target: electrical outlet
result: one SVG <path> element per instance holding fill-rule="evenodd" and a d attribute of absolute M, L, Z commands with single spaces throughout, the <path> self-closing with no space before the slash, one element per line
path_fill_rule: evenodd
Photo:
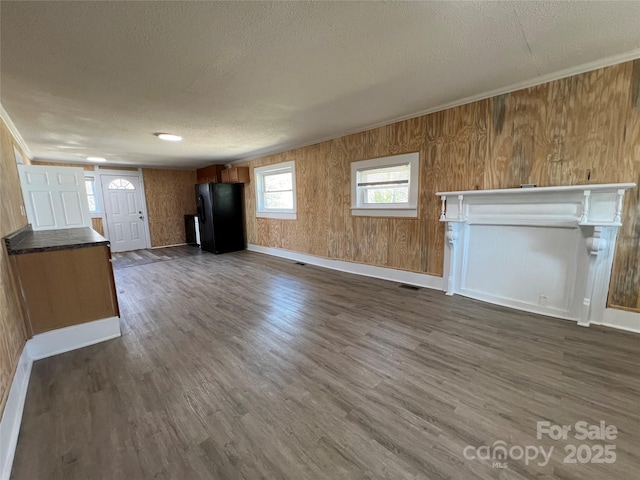
<path fill-rule="evenodd" d="M 26 216 L 26 213 L 24 205 L 20 205 L 21 214 L 22 216 Z"/>
<path fill-rule="evenodd" d="M 544 295 L 539 295 L 538 305 L 543 307 L 547 307 L 548 303 L 548 296 Z"/>

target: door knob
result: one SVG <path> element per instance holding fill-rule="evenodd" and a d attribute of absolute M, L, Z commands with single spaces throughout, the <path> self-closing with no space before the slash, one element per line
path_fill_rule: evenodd
<path fill-rule="evenodd" d="M 142 221 L 144 218 L 141 214 L 139 217 Z"/>

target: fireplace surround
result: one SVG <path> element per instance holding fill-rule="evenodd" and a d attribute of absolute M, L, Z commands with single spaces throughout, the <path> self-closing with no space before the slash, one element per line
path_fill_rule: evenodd
<path fill-rule="evenodd" d="M 618 229 L 622 223 L 622 208 L 625 191 L 636 186 L 632 183 L 608 184 L 438 192 L 441 202 L 440 220 L 446 224 L 443 288 L 448 295 L 458 294 L 531 312 L 577 321 L 579 325 L 587 326 L 592 322 L 601 324 L 604 314 Z"/>

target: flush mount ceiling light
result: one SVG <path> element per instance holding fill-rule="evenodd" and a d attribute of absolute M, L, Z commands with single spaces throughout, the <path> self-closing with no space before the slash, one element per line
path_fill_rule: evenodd
<path fill-rule="evenodd" d="M 108 161 L 104 158 L 102 157 L 96 157 L 90 156 L 92 157 L 87 157 L 87 160 L 93 162 L 104 162 Z"/>
<path fill-rule="evenodd" d="M 161 139 L 162 140 L 176 142 L 182 141 L 182 137 L 178 135 L 166 133 L 155 133 L 154 135 Z"/>

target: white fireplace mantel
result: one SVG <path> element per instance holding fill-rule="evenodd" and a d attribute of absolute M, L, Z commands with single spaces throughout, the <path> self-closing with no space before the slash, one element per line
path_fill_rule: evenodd
<path fill-rule="evenodd" d="M 588 326 L 590 322 L 600 323 L 604 313 L 618 228 L 622 223 L 622 208 L 625 191 L 636 186 L 632 183 L 442 192 L 436 193 L 441 199 L 440 220 L 446 223 L 445 242 L 444 289 L 448 295 L 459 294 L 490 302 L 537 313 L 575 320 L 581 325 Z"/>

